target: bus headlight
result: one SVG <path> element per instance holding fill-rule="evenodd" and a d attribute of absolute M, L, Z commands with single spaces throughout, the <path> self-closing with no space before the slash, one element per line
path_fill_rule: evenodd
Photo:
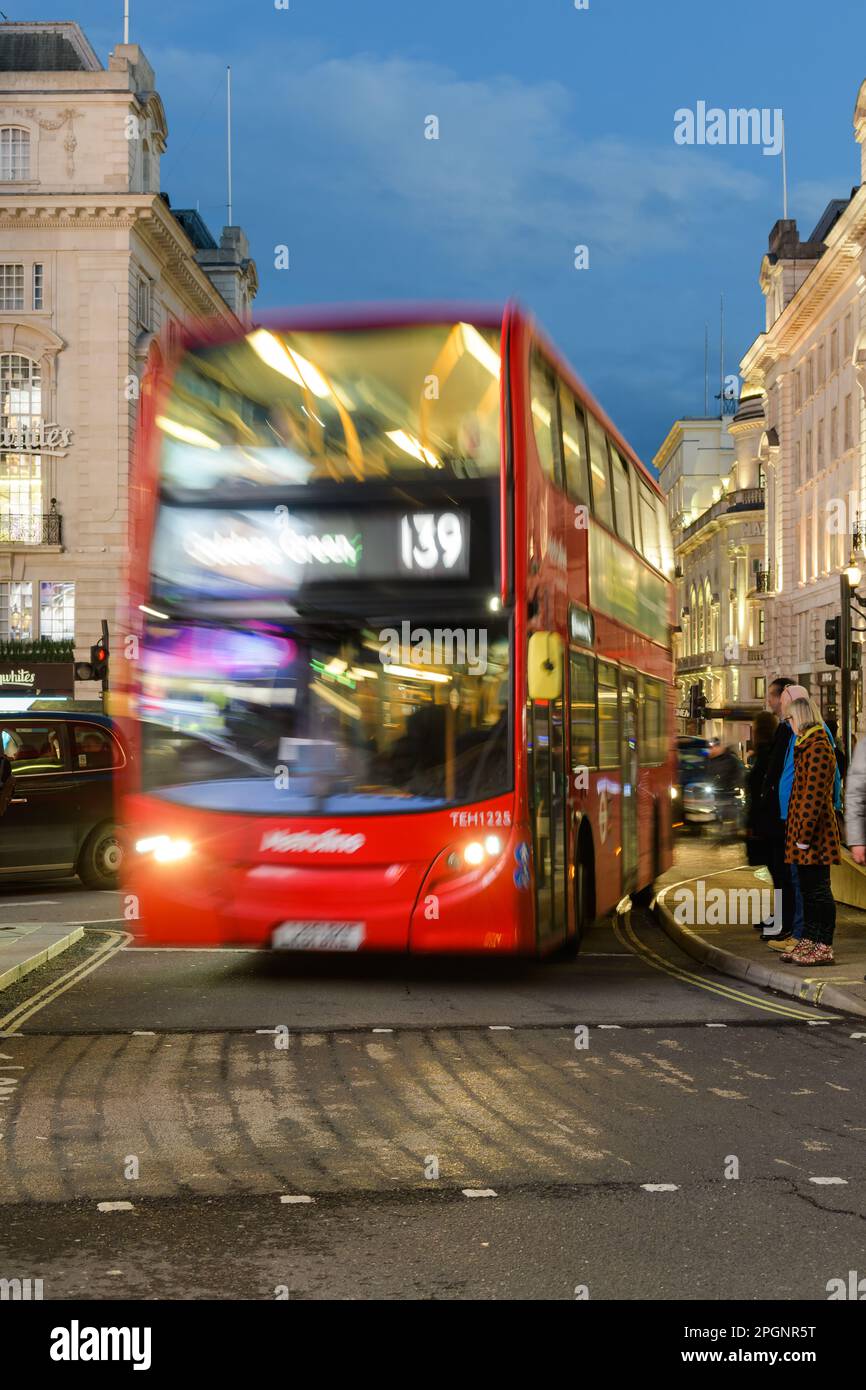
<path fill-rule="evenodd" d="M 157 862 L 164 863 L 174 862 L 187 857 L 191 852 L 192 848 L 191 843 L 187 840 L 166 835 L 158 835 L 137 841 L 135 847 L 137 852 L 143 854 L 150 854 Z"/>
<path fill-rule="evenodd" d="M 673 785 L 670 788 L 670 795 L 672 800 L 678 799 L 679 795 L 679 788 Z"/>
<path fill-rule="evenodd" d="M 503 847 L 501 837 L 492 834 L 485 837 L 484 841 L 471 841 L 464 847 L 463 854 L 465 862 L 469 865 L 475 867 L 482 864 L 486 858 L 497 858 L 501 853 Z"/>

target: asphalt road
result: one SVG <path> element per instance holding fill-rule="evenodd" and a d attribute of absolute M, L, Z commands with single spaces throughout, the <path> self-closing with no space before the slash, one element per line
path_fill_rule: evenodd
<path fill-rule="evenodd" d="M 0 1046 L 0 1277 L 43 1277 L 46 1298 L 572 1298 L 583 1284 L 592 1298 L 825 1299 L 827 1281 L 862 1267 L 866 1188 L 862 1025 L 715 976 L 682 955 L 644 913 L 596 926 L 575 963 L 280 957 L 243 952 L 124 949 L 121 936 L 93 927 L 81 944 L 3 995 Z M 116 915 L 112 895 L 50 891 L 70 920 L 106 920 Z"/>

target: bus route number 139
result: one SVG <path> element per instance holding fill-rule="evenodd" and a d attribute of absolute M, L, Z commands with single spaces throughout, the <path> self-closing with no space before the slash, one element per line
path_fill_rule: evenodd
<path fill-rule="evenodd" d="M 467 569 L 467 541 L 468 519 L 455 512 L 431 513 L 414 512 L 401 518 L 400 526 L 402 567 L 407 571 L 433 574 L 445 571 L 463 575 Z"/>

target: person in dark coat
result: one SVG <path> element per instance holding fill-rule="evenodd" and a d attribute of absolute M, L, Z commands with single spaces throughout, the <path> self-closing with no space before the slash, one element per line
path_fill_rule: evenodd
<path fill-rule="evenodd" d="M 778 722 L 777 718 L 769 711 L 762 711 L 753 722 L 752 733 L 753 759 L 746 776 L 746 842 L 747 858 L 750 865 L 771 867 L 773 863 L 773 841 L 758 830 L 758 815 Z"/>
<path fill-rule="evenodd" d="M 756 837 L 769 843 L 771 856 L 769 866 L 775 889 L 782 893 L 782 932 L 774 934 L 786 943 L 793 938 L 798 918 L 798 898 L 790 868 L 785 865 L 785 822 L 781 815 L 779 796 L 779 784 L 785 764 L 788 745 L 794 734 L 787 722 L 780 717 L 781 693 L 795 683 L 791 678 L 781 677 L 771 682 L 767 694 L 768 711 L 779 720 L 773 739 L 764 775 L 760 798 L 753 812 L 752 826 Z"/>

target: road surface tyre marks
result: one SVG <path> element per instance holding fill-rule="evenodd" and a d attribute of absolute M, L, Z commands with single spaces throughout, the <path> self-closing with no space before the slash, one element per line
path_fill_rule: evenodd
<path fill-rule="evenodd" d="M 570 1147 L 566 1136 L 552 1144 L 539 1140 L 538 1134 L 529 1134 L 518 1117 L 518 1105 L 531 1105 L 532 1095 L 520 1095 L 516 1105 L 513 1089 L 509 1092 L 498 1078 L 490 1076 L 488 1071 L 489 1041 L 484 1035 L 481 1049 L 475 1047 L 476 1068 L 471 1083 L 465 1072 L 459 1073 L 454 1067 L 461 1064 L 466 1053 L 473 1051 L 471 1044 L 478 1041 L 479 1034 L 467 1029 L 454 1035 L 433 1034 L 429 1040 L 439 1053 L 442 1064 L 455 1084 L 469 1097 L 479 1112 L 488 1151 L 481 1156 L 488 1182 L 503 1180 L 508 1172 L 507 1159 L 519 1157 L 534 1174 L 539 1160 L 557 1176 L 563 1177 L 568 1171 L 561 1163 L 563 1146 Z M 450 1057 L 448 1053 L 459 1045 L 461 1057 Z M 478 1057 L 481 1050 L 483 1061 Z"/>
<path fill-rule="evenodd" d="M 14 1089 L 12 1103 L 0 1111 L 0 1121 L 5 1138 L 0 1149 L 0 1170 L 4 1175 L 0 1188 L 0 1199 L 24 1201 L 31 1197 L 26 1174 L 20 1167 L 17 1158 L 17 1150 L 20 1143 L 26 1140 L 23 1130 L 25 1126 L 25 1095 L 30 1077 L 35 1069 L 24 1061 L 25 1071 L 18 1086 Z M 65 1039 L 53 1039 L 44 1056 L 39 1059 L 39 1067 L 47 1063 L 64 1044 Z M 0 1052 L 21 1044 L 24 1039 L 10 1038 L 0 1038 Z M 22 1064 L 21 1052 L 15 1051 L 16 1064 Z M 11 1178 L 15 1191 L 7 1189 L 7 1178 Z"/>

